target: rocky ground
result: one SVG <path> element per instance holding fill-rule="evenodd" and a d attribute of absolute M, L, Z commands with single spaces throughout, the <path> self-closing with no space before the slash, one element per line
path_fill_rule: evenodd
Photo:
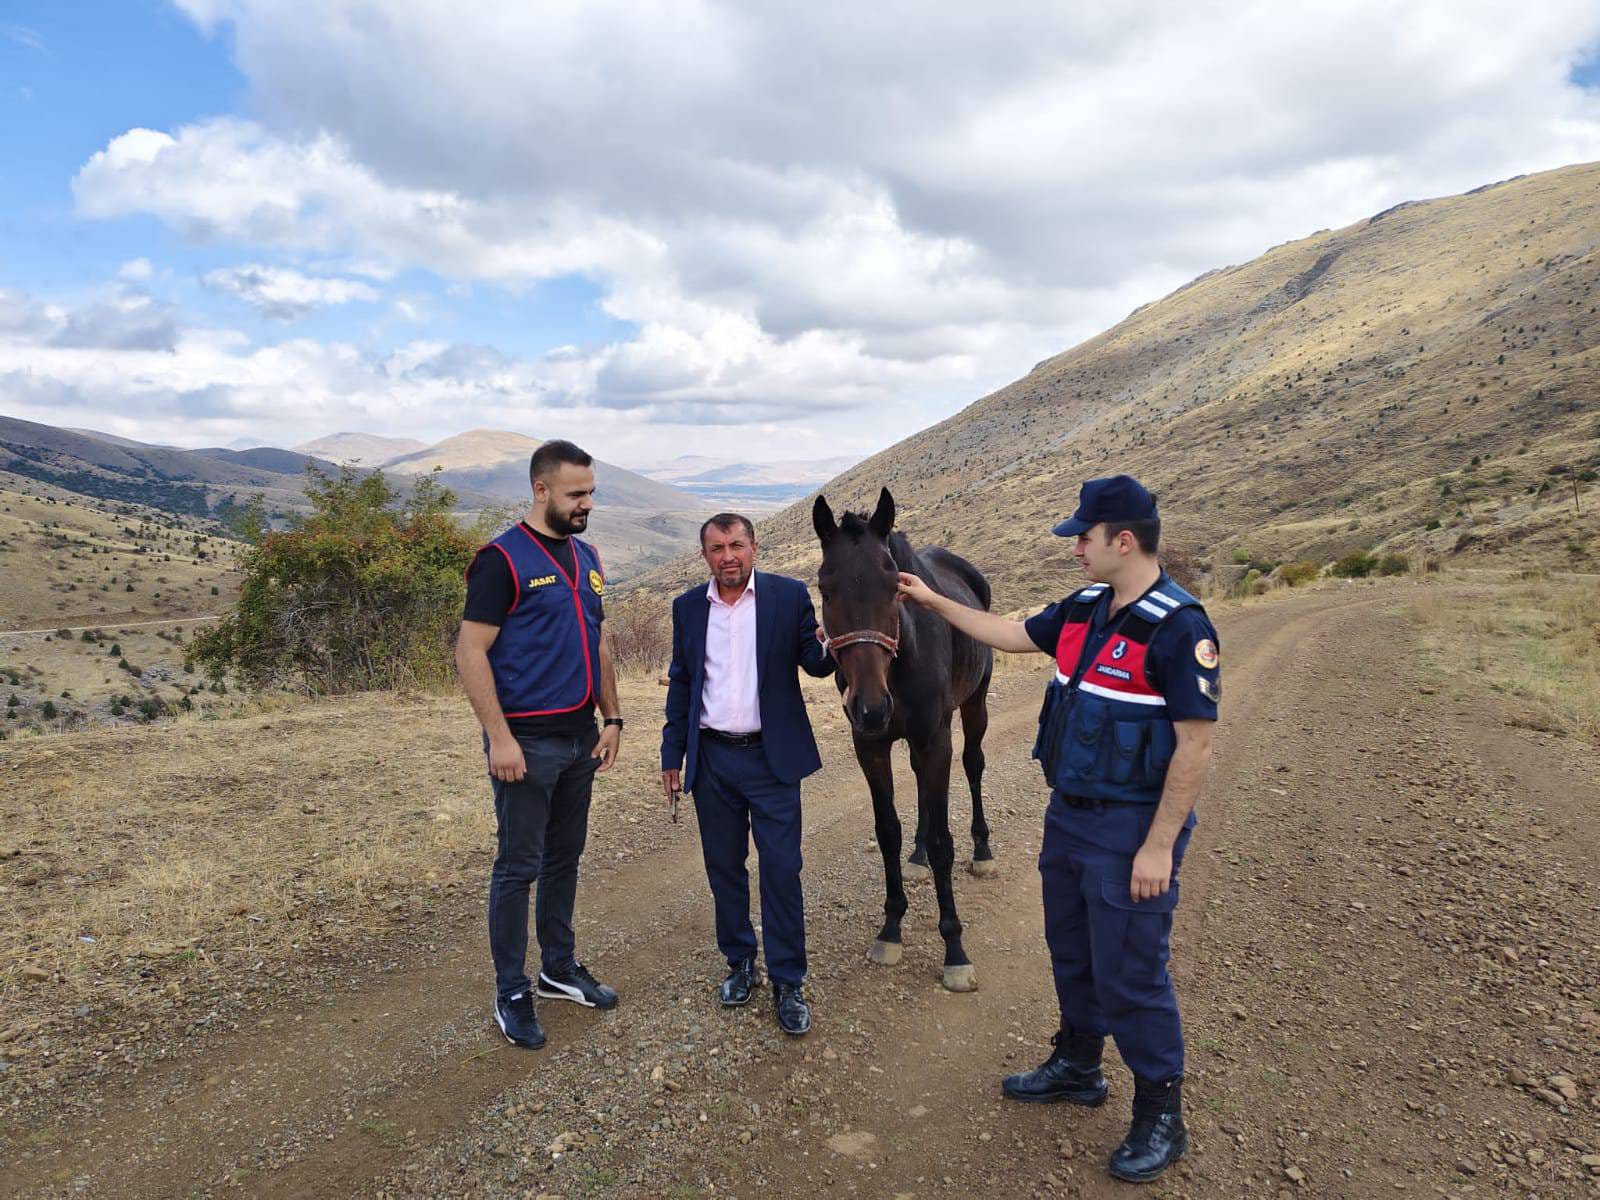
<path fill-rule="evenodd" d="M 96 1027 L 101 1063 L 40 1074 L 28 1035 L 0 1133 L 0 1192 L 23 1195 L 790 1195 L 1127 1195 L 1103 1173 L 1103 1159 L 1125 1128 L 1129 1078 L 1111 1054 L 1112 1102 L 1096 1112 L 1003 1104 L 997 1077 L 1042 1058 L 1054 1020 L 1035 871 L 1042 787 L 1028 753 L 1041 676 L 1016 670 L 996 679 L 987 782 L 1001 873 L 957 883 L 981 990 L 960 996 L 942 991 L 931 889 L 914 888 L 904 962 L 888 969 L 864 961 L 881 905 L 881 873 L 863 788 L 833 715 L 820 705 L 828 767 L 807 785 L 807 889 L 814 1032 L 794 1041 L 776 1031 L 765 990 L 748 1010 L 721 1012 L 710 996 L 718 971 L 692 819 L 674 826 L 641 794 L 595 823 L 580 906 L 580 939 L 587 961 L 625 996 L 611 1015 L 545 1004 L 550 1046 L 535 1054 L 509 1048 L 489 1025 L 478 893 L 469 886 L 421 889 L 356 952 L 329 918 L 314 953 L 285 967 L 282 987 L 229 987 L 225 971 L 181 1024 L 151 1010 L 141 1042 Z M 1222 613 L 1226 716 L 1185 873 L 1173 962 L 1189 1034 L 1192 1155 L 1148 1193 L 1163 1196 L 1600 1196 L 1600 891 L 1593 880 L 1600 767 L 1592 746 L 1533 729 L 1471 679 L 1439 677 L 1416 652 L 1405 585 L 1314 591 Z M 649 756 L 648 719 L 628 752 Z M 462 864 L 486 873 L 486 849 Z"/>

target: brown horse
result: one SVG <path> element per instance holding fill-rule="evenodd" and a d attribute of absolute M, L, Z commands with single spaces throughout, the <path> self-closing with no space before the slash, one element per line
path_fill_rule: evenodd
<path fill-rule="evenodd" d="M 982 740 L 988 721 L 986 701 L 993 663 L 991 651 L 933 614 L 897 601 L 898 572 L 915 573 L 935 590 L 972 607 L 989 608 L 990 585 L 972 565 L 941 547 L 916 551 L 902 534 L 893 531 L 895 502 L 885 488 L 871 517 L 849 512 L 838 523 L 823 496 L 814 501 L 813 522 L 823 550 L 819 576 L 823 630 L 838 665 L 837 677 L 857 756 L 872 797 L 876 835 L 885 868 L 885 921 L 869 955 L 873 962 L 892 966 L 901 958 L 901 922 L 907 907 L 900 860 L 901 828 L 894 804 L 891 752 L 893 741 L 905 739 L 918 785 L 918 851 L 925 847 L 939 908 L 939 929 L 946 945 L 943 986 L 956 992 L 976 989 L 976 972 L 963 950 L 952 885 L 954 846 L 949 824 L 949 785 L 952 759 L 951 714 L 960 708 L 964 738 L 963 762 L 973 802 L 974 874 L 988 874 L 993 865 L 981 800 Z"/>

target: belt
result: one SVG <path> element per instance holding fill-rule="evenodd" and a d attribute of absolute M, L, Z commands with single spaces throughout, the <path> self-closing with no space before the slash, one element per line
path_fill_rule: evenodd
<path fill-rule="evenodd" d="M 1080 810 L 1092 809 L 1099 813 L 1110 807 L 1128 807 L 1153 808 L 1157 806 L 1136 801 L 1106 800 L 1074 796 L 1058 791 L 1052 793 L 1053 798 L 1058 799 L 1069 809 Z"/>
<path fill-rule="evenodd" d="M 762 733 L 758 731 L 743 733 L 730 733 L 706 727 L 702 727 L 699 732 L 702 737 L 730 747 L 747 747 L 762 744 Z"/>

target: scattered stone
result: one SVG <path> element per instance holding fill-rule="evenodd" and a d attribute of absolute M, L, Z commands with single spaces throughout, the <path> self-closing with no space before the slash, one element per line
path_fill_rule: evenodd
<path fill-rule="evenodd" d="M 833 1152 L 851 1158 L 864 1158 L 877 1149 L 878 1140 L 873 1133 L 865 1131 L 851 1131 L 847 1130 L 827 1138 L 825 1145 Z"/>
<path fill-rule="evenodd" d="M 23 979 L 32 982 L 41 982 L 48 981 L 51 976 L 49 971 L 33 965 L 27 965 L 21 968 L 21 975 Z"/>
<path fill-rule="evenodd" d="M 1304 1171 L 1300 1167 L 1291 1164 L 1284 1168 L 1284 1174 L 1289 1180 L 1297 1185 L 1304 1185 L 1307 1178 Z"/>

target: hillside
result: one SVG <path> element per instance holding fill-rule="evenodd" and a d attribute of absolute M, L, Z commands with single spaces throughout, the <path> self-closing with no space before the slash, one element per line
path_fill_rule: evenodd
<path fill-rule="evenodd" d="M 445 439 L 435 445 L 391 460 L 384 465 L 384 473 L 399 477 L 414 477 L 440 467 L 442 484 L 453 489 L 483 494 L 501 502 L 525 503 L 529 496 L 528 462 L 531 455 L 543 441 L 508 431 L 476 429 Z M 703 505 L 697 498 L 658 481 L 597 459 L 595 466 L 598 505 L 605 507 L 666 511 L 699 510 Z"/>
<path fill-rule="evenodd" d="M 1161 498 L 1169 542 L 1218 565 L 1242 551 L 1260 559 L 1328 558 L 1360 545 L 1425 555 L 1594 569 L 1600 550 L 1600 401 L 1600 290 L 1600 163 L 1506 181 L 1454 197 L 1400 205 L 1352 225 L 1276 247 L 1251 262 L 1210 272 L 954 415 L 857 465 L 823 487 L 835 507 L 868 505 L 883 484 L 894 492 L 902 526 L 915 541 L 947 544 L 990 573 L 1002 611 L 1055 598 L 1079 576 L 1067 543 L 1049 536 L 1049 524 L 1072 509 L 1081 479 L 1126 471 L 1140 476 Z M 764 565 L 809 577 L 816 559 L 807 498 L 761 524 Z M 644 585 L 666 590 L 700 577 L 699 561 L 685 556 L 645 576 Z M 1574 516 L 1573 484 L 1586 491 Z"/>
<path fill-rule="evenodd" d="M 381 466 L 392 459 L 426 449 L 426 443 L 413 438 L 393 437 L 356 432 L 340 432 L 291 447 L 294 451 L 344 464 L 372 467 Z"/>

